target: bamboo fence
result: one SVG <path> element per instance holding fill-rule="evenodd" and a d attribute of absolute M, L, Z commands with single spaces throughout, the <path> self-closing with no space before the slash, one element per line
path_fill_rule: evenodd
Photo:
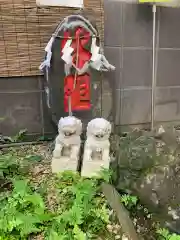
<path fill-rule="evenodd" d="M 56 8 L 57 7 L 40 8 L 36 6 L 35 0 L 0 0 L 0 77 L 19 76 L 26 76 L 39 75 L 41 74 L 38 68 L 44 56 L 44 49 L 51 35 L 59 22 L 65 17 L 77 11 L 77 9 L 60 7 Z M 104 16 L 102 0 L 86 0 L 86 9 L 89 15 L 94 18 L 102 40 L 103 42 L 104 30 Z"/>

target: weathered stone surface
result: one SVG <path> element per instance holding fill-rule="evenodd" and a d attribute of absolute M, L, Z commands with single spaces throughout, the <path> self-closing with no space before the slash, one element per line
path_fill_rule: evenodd
<path fill-rule="evenodd" d="M 151 133 L 146 134 L 146 133 L 136 131 L 120 139 L 117 136 L 114 142 L 116 150 L 116 156 L 115 160 L 112 164 L 113 171 L 115 172 L 114 177 L 114 183 L 118 189 L 136 194 L 144 205 L 147 206 L 154 215 L 164 226 L 169 228 L 176 233 L 180 233 L 180 167 L 179 146 L 178 142 L 172 146 L 165 144 L 165 142 L 155 140 Z M 165 137 L 166 131 L 162 132 L 157 136 L 160 138 L 162 133 L 163 139 L 167 139 Z M 172 131 L 168 130 L 168 134 L 170 134 L 173 140 L 173 135 L 177 138 L 174 134 L 174 130 Z"/>
<path fill-rule="evenodd" d="M 59 159 L 57 158 L 52 158 L 52 165 L 51 163 L 52 172 L 55 173 L 64 172 L 62 171 L 70 170 L 76 172 L 78 167 L 78 162 L 74 160 L 70 160 L 70 158 L 68 157 L 64 157 L 64 156 Z"/>
<path fill-rule="evenodd" d="M 119 223 L 122 229 L 123 233 L 125 233 L 127 237 L 127 239 L 138 240 L 139 240 L 139 238 L 135 230 L 133 223 L 130 218 L 128 212 L 120 201 L 120 196 L 116 190 L 112 185 L 105 183 L 102 184 L 102 189 L 103 193 L 108 201 L 108 202 L 115 213 L 116 214 L 119 221 Z"/>

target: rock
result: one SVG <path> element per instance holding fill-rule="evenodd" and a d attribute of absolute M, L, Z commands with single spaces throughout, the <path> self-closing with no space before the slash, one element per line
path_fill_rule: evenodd
<path fill-rule="evenodd" d="M 133 240 L 137 240 L 139 239 L 134 227 L 133 223 L 129 216 L 128 212 L 120 201 L 120 196 L 116 190 L 112 185 L 105 183 L 103 183 L 102 186 L 102 190 L 109 204 L 115 213 L 119 221 L 119 223 L 122 229 L 123 233 L 125 233 L 128 238 Z M 118 235 L 117 232 L 118 231 L 114 232 L 113 230 L 114 233 Z"/>
<path fill-rule="evenodd" d="M 117 240 L 117 239 L 121 239 L 121 236 L 120 235 L 116 235 L 115 238 Z"/>
<path fill-rule="evenodd" d="M 164 227 L 167 227 L 174 232 L 180 233 L 180 190 L 179 192 L 180 184 L 180 167 L 179 146 L 176 142 L 176 148 L 169 146 L 163 142 L 160 149 L 157 149 L 157 143 L 154 137 L 137 131 L 127 135 L 126 137 L 122 138 L 116 136 L 116 159 L 111 166 L 114 172 L 114 183 L 117 189 L 131 193 L 139 197 L 140 201 L 151 211 Z M 117 143 L 118 138 L 118 145 Z"/>
<path fill-rule="evenodd" d="M 43 165 L 38 165 L 34 167 L 32 171 L 34 176 L 35 175 L 41 174 L 44 170 L 44 169 Z"/>

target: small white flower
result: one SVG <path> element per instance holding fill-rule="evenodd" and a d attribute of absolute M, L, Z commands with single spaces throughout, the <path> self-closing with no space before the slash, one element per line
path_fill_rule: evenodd
<path fill-rule="evenodd" d="M 124 234 L 122 237 L 122 240 L 129 240 L 128 237 L 127 238 Z"/>

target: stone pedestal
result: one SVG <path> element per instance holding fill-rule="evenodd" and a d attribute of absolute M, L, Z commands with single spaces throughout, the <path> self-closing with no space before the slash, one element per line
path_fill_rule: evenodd
<path fill-rule="evenodd" d="M 103 168 L 109 169 L 109 164 L 110 162 L 108 158 L 106 162 L 105 160 L 105 162 L 100 159 L 101 160 L 97 159 L 92 159 L 88 161 L 87 160 L 84 164 L 83 162 L 82 172 L 81 170 L 81 176 L 87 177 L 91 177 L 99 175 L 98 174 L 102 169 Z"/>
<path fill-rule="evenodd" d="M 52 160 L 51 166 L 53 174 L 54 173 L 56 173 L 66 171 L 66 170 L 77 171 L 78 163 L 78 161 L 72 160 L 69 159 L 71 158 L 64 156 L 63 155 L 60 159 L 56 158 L 53 157 Z"/>

